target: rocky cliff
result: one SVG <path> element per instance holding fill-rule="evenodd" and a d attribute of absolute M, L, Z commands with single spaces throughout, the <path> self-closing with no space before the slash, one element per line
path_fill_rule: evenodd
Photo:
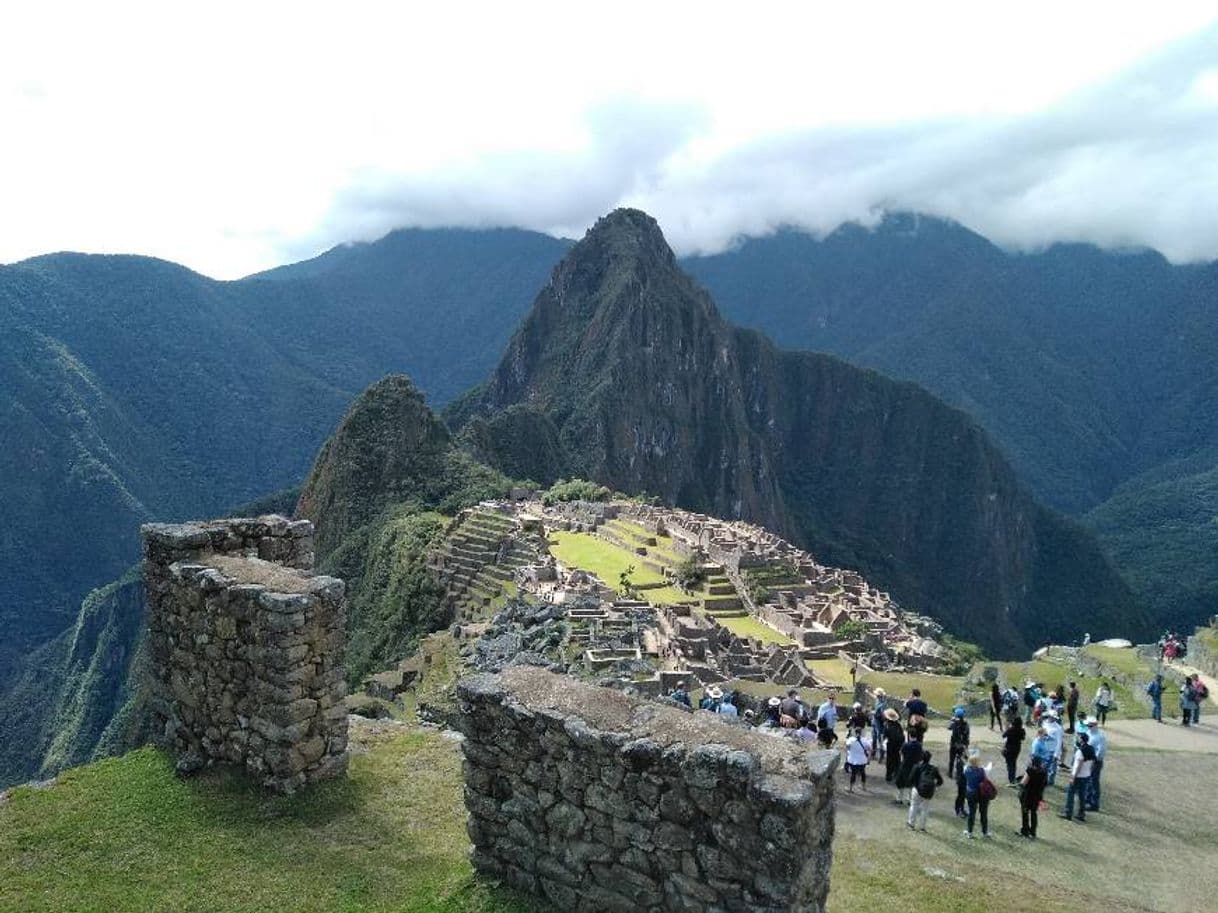
<path fill-rule="evenodd" d="M 514 471 L 546 481 L 561 468 L 628 492 L 647 492 L 680 506 L 761 523 L 819 553 L 829 562 L 856 567 L 907 603 L 934 614 L 956 633 L 999 653 L 1016 653 L 1052 634 L 1059 639 L 1090 630 L 1142 630 L 1141 612 L 1090 536 L 1035 502 L 983 431 L 967 417 L 913 384 L 894 381 L 829 356 L 781 351 L 759 334 L 734 328 L 722 319 L 709 296 L 682 272 L 654 220 L 639 211 L 619 210 L 600 220 L 557 267 L 486 385 L 454 404 L 448 418 L 458 427 L 481 420 L 480 436 L 494 433 L 496 415 L 523 408 L 544 417 L 556 430 L 560 454 Z M 483 444 L 482 452 L 493 458 L 497 448 Z M 510 453 L 528 452 L 516 442 Z"/>

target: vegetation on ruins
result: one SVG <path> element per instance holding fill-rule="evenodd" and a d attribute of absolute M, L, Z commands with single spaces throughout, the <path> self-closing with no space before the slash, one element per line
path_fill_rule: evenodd
<path fill-rule="evenodd" d="M 606 486 L 578 478 L 560 479 L 542 494 L 542 501 L 545 506 L 552 506 L 557 503 L 576 501 L 584 501 L 603 502 L 611 499 L 613 493 Z"/>
<path fill-rule="evenodd" d="M 701 585 L 705 579 L 706 575 L 701 563 L 692 555 L 681 559 L 671 570 L 672 579 L 681 588 L 688 591 L 695 589 Z"/>

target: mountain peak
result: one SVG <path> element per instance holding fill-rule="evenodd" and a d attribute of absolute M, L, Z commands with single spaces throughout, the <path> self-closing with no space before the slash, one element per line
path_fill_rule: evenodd
<path fill-rule="evenodd" d="M 657 260 L 675 267 L 676 263 L 675 256 L 666 241 L 658 223 L 652 216 L 638 209 L 619 208 L 598 219 L 572 251 L 572 255 L 585 254 L 592 250 L 601 251 L 610 256 L 637 259 Z"/>

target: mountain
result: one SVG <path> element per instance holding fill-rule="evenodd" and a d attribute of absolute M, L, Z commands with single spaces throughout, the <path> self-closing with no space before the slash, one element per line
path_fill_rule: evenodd
<path fill-rule="evenodd" d="M 599 221 L 556 268 L 487 383 L 451 405 L 446 415 L 454 425 L 486 424 L 511 409 L 516 430 L 525 414 L 561 448 L 527 474 L 548 482 L 555 457 L 565 473 L 582 475 L 623 491 L 648 493 L 687 508 L 756 521 L 788 536 L 833 563 L 856 567 L 906 603 L 936 616 L 954 632 L 999 653 L 1015 654 L 1046 638 L 1078 636 L 1085 630 L 1147 631 L 1146 618 L 1089 533 L 1033 500 L 1002 455 L 973 421 L 913 384 L 896 382 L 826 355 L 781 351 L 758 333 L 733 327 L 721 318 L 710 296 L 682 271 L 653 219 L 637 210 L 619 210 Z"/>
<path fill-rule="evenodd" d="M 484 376 L 540 284 L 567 244 L 534 232 L 398 231 L 377 242 L 340 248 L 311 261 L 238 282 L 217 282 L 170 263 L 144 257 L 55 254 L 0 268 L 0 471 L 0 502 L 6 505 L 0 543 L 0 621 L 7 635 L 0 643 L 0 694 L 19 672 L 20 659 L 72 626 L 84 595 L 118 577 L 138 556 L 137 526 L 143 521 L 214 515 L 229 505 L 301 482 L 323 440 L 359 391 L 386 373 L 409 369 L 440 403 Z"/>
<path fill-rule="evenodd" d="M 1059 244 L 1035 253 L 1007 253 L 958 224 L 911 214 L 890 214 L 872 229 L 848 224 L 820 240 L 794 230 L 744 241 L 728 253 L 685 260 L 683 266 L 709 289 L 729 317 L 762 329 L 783 344 L 828 352 L 891 376 L 913 380 L 975 418 L 996 440 L 1037 495 L 1092 527 L 1160 622 L 1184 627 L 1212 612 L 1213 580 L 1218 579 L 1218 552 L 1198 545 L 1212 539 L 1214 515 L 1187 497 L 1165 497 L 1162 489 L 1140 491 L 1182 464 L 1201 476 L 1218 469 L 1218 423 L 1208 420 L 1218 407 L 1218 264 L 1174 266 L 1152 251 L 1106 251 L 1084 244 Z M 1136 507 L 1145 497 L 1154 507 Z"/>

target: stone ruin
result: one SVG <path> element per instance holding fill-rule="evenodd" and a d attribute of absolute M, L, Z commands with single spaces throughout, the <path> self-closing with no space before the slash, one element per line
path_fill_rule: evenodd
<path fill-rule="evenodd" d="M 216 761 L 242 765 L 273 791 L 292 792 L 308 783 L 341 775 L 348 763 L 343 657 L 346 586 L 337 578 L 313 575 L 313 526 L 308 521 L 292 522 L 278 516 L 181 524 L 149 524 L 142 527 L 148 606 L 154 738 L 178 757 L 179 770 L 188 771 Z"/>
<path fill-rule="evenodd" d="M 790 740 L 770 738 L 711 714 L 686 711 L 582 683 L 535 668 L 513 667 L 499 675 L 481 674 L 464 679 L 457 690 L 462 707 L 456 723 L 464 734 L 466 801 L 473 862 L 479 873 L 546 899 L 561 910 L 594 913 L 749 911 L 753 913 L 823 913 L 828 890 L 834 825 L 833 775 L 838 759 L 836 752 L 811 751 Z"/>

